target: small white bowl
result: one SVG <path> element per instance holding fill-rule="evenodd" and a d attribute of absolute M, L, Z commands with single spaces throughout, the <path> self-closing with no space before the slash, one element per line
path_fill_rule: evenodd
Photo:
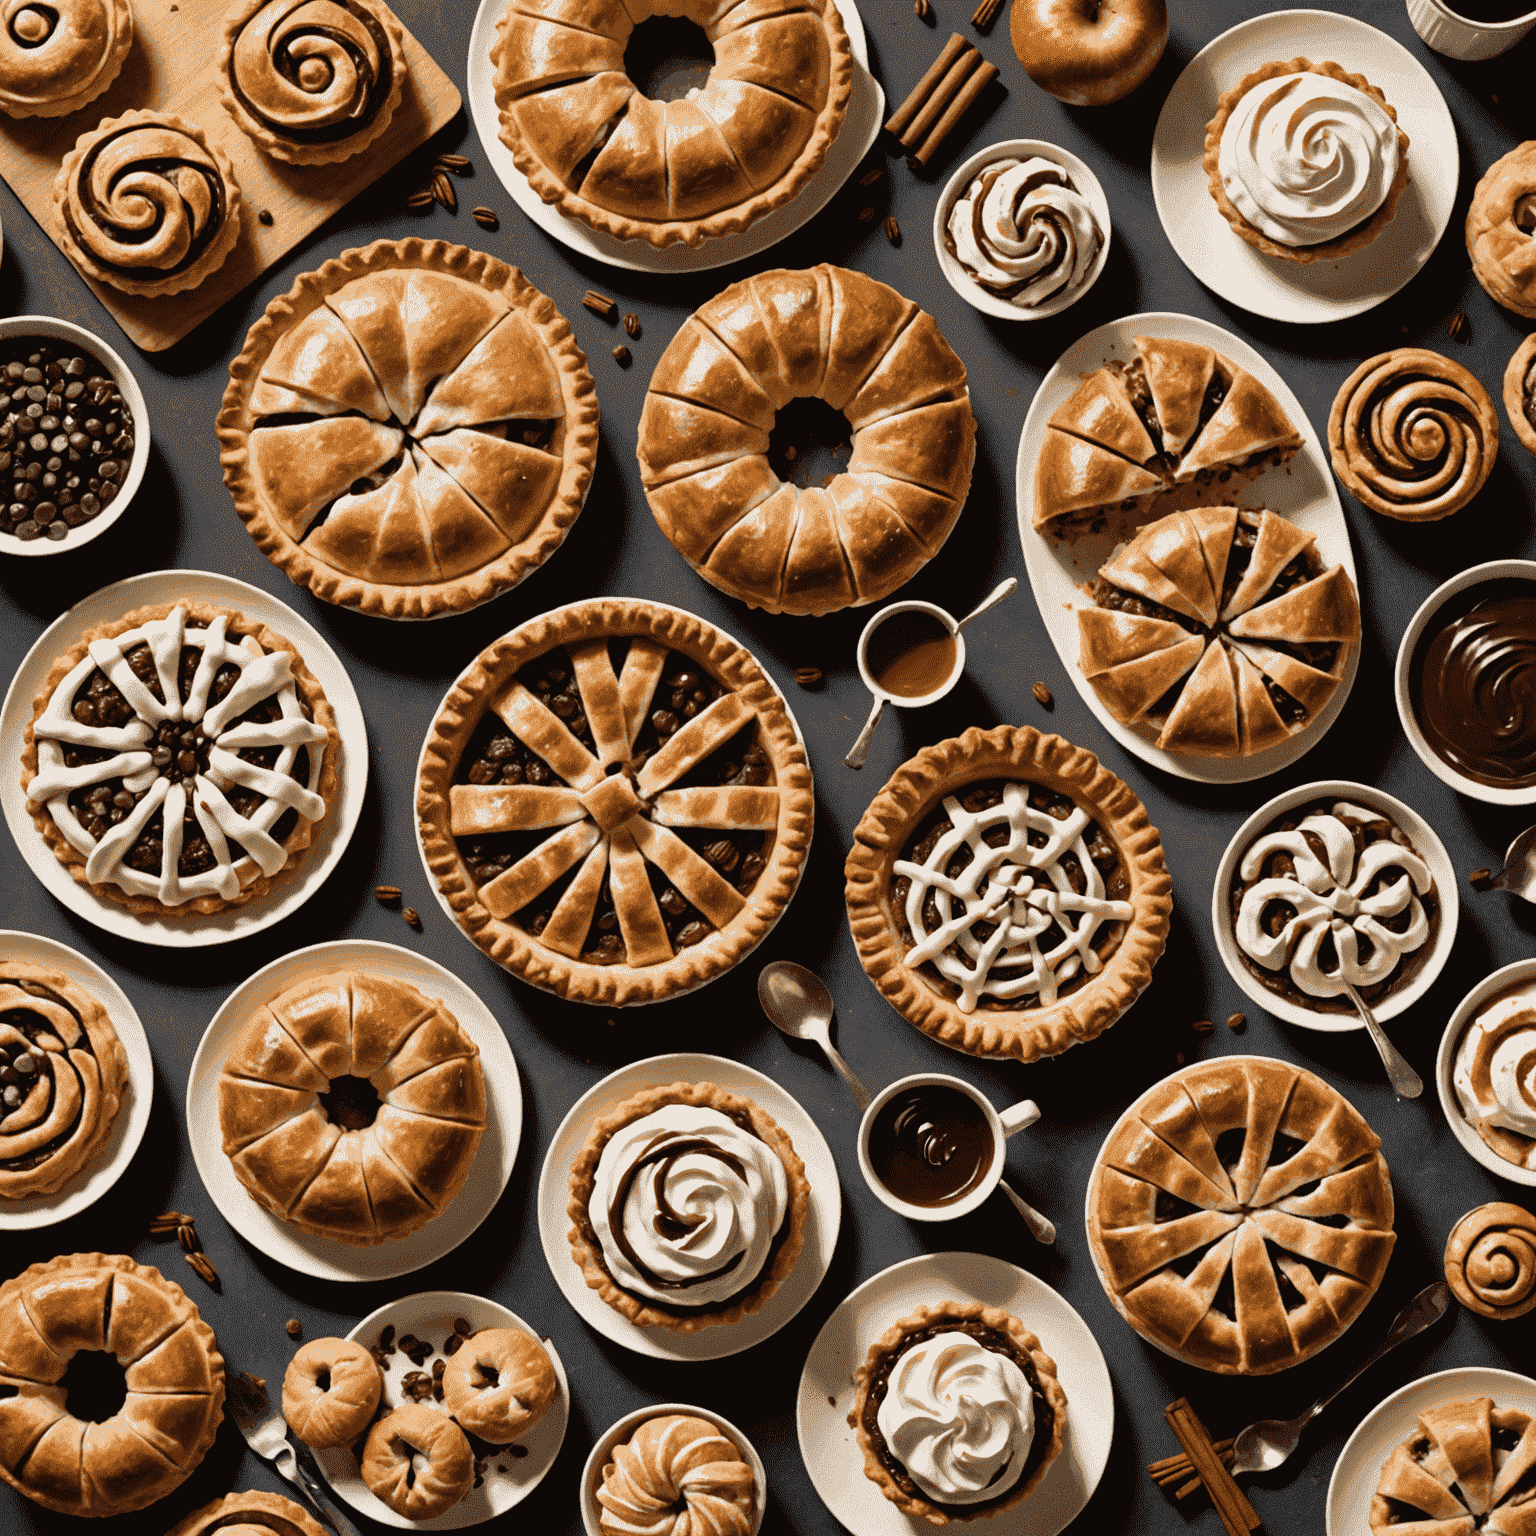
<path fill-rule="evenodd" d="M 1212 921 L 1219 952 L 1228 972 L 1250 999 L 1274 1015 L 1299 1026 L 1323 1032 L 1346 1032 L 1364 1029 L 1364 1024 L 1353 1012 L 1336 1014 L 1311 1010 L 1267 990 L 1247 969 L 1235 940 L 1228 905 L 1229 892 L 1242 855 L 1270 822 L 1302 804 L 1330 797 L 1357 802 L 1382 813 L 1397 824 L 1430 867 L 1440 902 L 1440 925 L 1427 958 L 1411 982 L 1371 1008 L 1383 1023 L 1400 1015 L 1426 994 L 1446 964 L 1454 943 L 1459 917 L 1459 896 L 1456 873 L 1443 844 L 1428 823 L 1404 803 L 1378 789 L 1352 782 L 1330 780 L 1301 785 L 1274 798 L 1254 812 L 1231 839 L 1217 869 L 1212 894 Z"/>
<path fill-rule="evenodd" d="M 150 445 L 150 427 L 147 406 L 137 380 L 121 357 L 98 336 L 69 322 L 44 315 L 25 315 L 0 319 L 0 342 L 19 336 L 39 336 L 74 343 L 96 359 L 116 382 L 132 412 L 135 447 L 118 495 L 93 519 L 71 529 L 67 538 L 56 541 L 44 537 L 23 541 L 8 533 L 0 533 L 0 556 L 39 557 L 71 552 L 96 539 L 114 524 L 131 503 L 144 476 Z"/>
<path fill-rule="evenodd" d="M 738 1447 L 753 1470 L 755 1491 L 755 1513 L 749 1536 L 758 1536 L 765 1514 L 767 1483 L 766 1470 L 754 1446 L 744 1434 L 720 1414 L 690 1404 L 667 1403 L 649 1405 L 628 1414 L 612 1425 L 597 1441 L 587 1459 L 582 1472 L 579 1497 L 583 1522 L 587 1536 L 601 1536 L 598 1520 L 601 1508 L 596 1497 L 604 1466 L 611 1460 L 614 1449 L 629 1438 L 647 1420 L 673 1414 L 696 1416 L 716 1425 Z"/>
<path fill-rule="evenodd" d="M 1100 182 L 1086 163 L 1065 148 L 1042 140 L 1021 138 L 996 142 L 967 159 L 951 177 L 938 201 L 933 224 L 934 246 L 941 271 L 955 292 L 980 311 L 1001 319 L 1028 321 L 1050 318 L 1066 310 L 1092 288 L 1107 262 L 1113 232 L 1108 202 Z M 1005 158 L 1026 158 L 1034 156 L 1050 160 L 1062 167 L 1080 193 L 1088 199 L 1103 236 L 1100 249 L 1083 285 L 1074 291 L 1057 295 L 1034 307 L 1019 306 L 985 291 L 946 248 L 945 239 L 950 212 L 971 180 L 988 165 Z"/>
<path fill-rule="evenodd" d="M 918 600 L 905 600 L 885 605 L 867 622 L 857 643 L 856 660 L 861 679 L 871 694 L 887 703 L 903 708 L 927 706 L 943 698 L 952 690 L 965 670 L 967 656 L 965 642 L 958 620 L 944 608 L 929 602 Z M 903 695 L 890 692 L 879 685 L 869 670 L 868 652 L 871 639 L 883 624 L 901 614 L 920 611 L 935 619 L 955 642 L 956 652 L 950 673 L 938 687 L 923 695 Z"/>
<path fill-rule="evenodd" d="M 1485 60 L 1502 54 L 1524 39 L 1536 26 L 1536 7 L 1523 15 L 1501 22 L 1486 22 L 1469 19 L 1441 0 L 1406 0 L 1409 20 L 1419 35 L 1431 48 L 1445 56 L 1465 61 Z"/>
<path fill-rule="evenodd" d="M 1405 631 L 1398 648 L 1394 676 L 1396 706 L 1405 735 L 1424 765 L 1437 777 L 1459 793 L 1486 803 L 1508 805 L 1536 804 L 1536 783 L 1518 788 L 1502 788 L 1477 782 L 1459 772 L 1434 753 L 1424 735 L 1413 707 L 1410 676 L 1413 658 L 1424 634 L 1441 608 L 1451 599 L 1472 587 L 1497 580 L 1515 578 L 1536 584 L 1536 562 L 1519 559 L 1503 559 L 1469 567 L 1437 588 L 1417 610 Z"/>
<path fill-rule="evenodd" d="M 1449 1019 L 1437 1053 L 1436 1082 L 1442 1109 L 1455 1137 L 1474 1160 L 1499 1177 L 1530 1187 L 1536 1187 L 1536 1170 L 1507 1161 L 1491 1149 L 1466 1120 L 1455 1090 L 1453 1078 L 1457 1045 L 1472 1017 L 1490 997 L 1518 983 L 1536 980 L 1536 958 L 1528 958 L 1505 966 L 1493 972 L 1466 994 Z"/>

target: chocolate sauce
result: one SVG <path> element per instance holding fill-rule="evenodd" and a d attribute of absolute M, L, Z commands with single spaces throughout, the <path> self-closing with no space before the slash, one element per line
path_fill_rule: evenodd
<path fill-rule="evenodd" d="M 866 654 L 869 673 L 880 689 L 899 698 L 921 698 L 942 688 L 952 674 L 958 650 L 956 638 L 938 618 L 922 610 L 905 610 L 882 622 L 870 636 Z"/>
<path fill-rule="evenodd" d="M 1536 584 L 1518 579 L 1500 579 L 1481 584 L 1449 600 L 1435 615 L 1416 649 L 1410 670 L 1410 691 L 1418 721 L 1433 752 L 1455 770 L 1477 783 L 1510 789 L 1536 784 Z"/>
<path fill-rule="evenodd" d="M 877 1177 L 895 1197 L 911 1205 L 933 1208 L 958 1202 L 975 1190 L 992 1166 L 995 1149 L 993 1134 L 984 1111 L 967 1093 L 941 1084 L 927 1084 L 895 1094 L 874 1117 L 869 1132 L 869 1159 Z"/>
<path fill-rule="evenodd" d="M 1491 23 L 1502 23 L 1524 18 L 1530 15 L 1535 8 L 1532 0 L 1443 0 L 1445 7 L 1455 15 L 1474 22 Z"/>

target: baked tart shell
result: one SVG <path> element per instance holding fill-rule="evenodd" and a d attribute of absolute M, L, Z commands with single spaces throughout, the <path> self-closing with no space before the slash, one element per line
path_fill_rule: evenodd
<path fill-rule="evenodd" d="M 1525 414 L 1526 382 L 1536 368 L 1536 332 L 1524 340 L 1511 358 L 1503 377 L 1502 397 L 1507 417 L 1518 439 L 1530 453 L 1536 456 L 1536 428 Z M 1536 392 L 1536 378 L 1531 379 L 1532 390 Z"/>

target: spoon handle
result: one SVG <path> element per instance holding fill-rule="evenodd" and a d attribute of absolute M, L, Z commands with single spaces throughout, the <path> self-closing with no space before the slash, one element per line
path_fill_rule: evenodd
<path fill-rule="evenodd" d="M 882 697 L 876 697 L 869 716 L 860 734 L 844 759 L 845 765 L 851 768 L 859 769 L 864 766 L 871 741 L 884 709 L 886 700 Z"/>
<path fill-rule="evenodd" d="M 1054 1245 L 1057 1236 L 1054 1224 L 1024 1200 L 1005 1179 L 999 1179 L 999 1186 L 1021 1215 L 1034 1238 L 1043 1245 Z"/>
<path fill-rule="evenodd" d="M 1364 1023 L 1383 1063 L 1393 1090 L 1401 1098 L 1417 1098 L 1422 1094 L 1424 1086 L 1421 1078 L 1390 1041 L 1374 1015 L 1351 983 L 1345 981 L 1343 985 Z"/>
<path fill-rule="evenodd" d="M 826 1057 L 852 1095 L 861 1113 L 869 1108 L 872 1101 L 871 1095 L 843 1057 L 831 1043 L 829 1038 L 821 1038 L 820 1043 Z"/>
<path fill-rule="evenodd" d="M 999 584 L 987 598 L 956 624 L 957 632 L 1010 596 L 1018 588 L 1017 578 L 1009 577 Z"/>

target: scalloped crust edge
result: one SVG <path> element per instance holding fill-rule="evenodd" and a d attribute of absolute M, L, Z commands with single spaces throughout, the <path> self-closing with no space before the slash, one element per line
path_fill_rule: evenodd
<path fill-rule="evenodd" d="M 14 119 L 63 117 L 81 109 L 107 91 L 117 79 L 135 40 L 135 21 L 130 0 L 109 0 L 111 10 L 115 13 L 116 41 L 101 69 L 88 85 L 63 96 L 31 104 L 24 104 L 13 98 L 0 99 L 0 114 Z"/>
<path fill-rule="evenodd" d="M 332 1536 L 302 1506 L 280 1495 L 258 1490 L 248 1490 L 217 1498 L 190 1513 L 167 1532 L 167 1536 L 203 1536 L 224 1525 L 240 1523 L 235 1518 L 245 1513 L 280 1518 L 290 1523 L 299 1536 Z M 245 1523 L 261 1527 L 269 1523 L 265 1518 Z"/>
<path fill-rule="evenodd" d="M 1536 332 L 1526 337 L 1512 356 L 1503 375 L 1502 397 L 1507 416 L 1517 438 L 1529 452 L 1536 455 L 1536 430 L 1524 413 L 1525 379 L 1536 363 Z"/>

